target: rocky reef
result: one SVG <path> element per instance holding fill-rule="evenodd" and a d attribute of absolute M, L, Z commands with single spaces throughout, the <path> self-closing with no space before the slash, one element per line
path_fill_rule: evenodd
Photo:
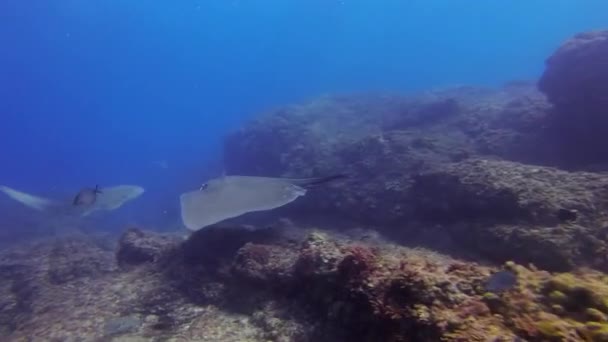
<path fill-rule="evenodd" d="M 496 89 L 458 87 L 408 95 L 392 94 L 359 94 L 326 96 L 268 112 L 225 138 L 224 164 L 229 174 L 300 177 L 346 174 L 348 178 L 310 190 L 307 195 L 282 208 L 265 213 L 250 214 L 203 229 L 185 238 L 178 234 L 160 234 L 133 227 L 117 239 L 84 234 L 22 243 L 0 251 L 0 339 L 10 341 L 295 341 L 478 341 L 482 342 L 539 341 L 608 341 L 608 247 L 608 159 L 608 150 L 602 142 L 606 128 L 607 31 L 578 34 L 554 53 L 540 82 L 513 82 Z M 515 280 L 498 286 L 491 281 L 498 274 Z"/>
<path fill-rule="evenodd" d="M 538 83 L 512 82 L 498 89 L 459 87 L 409 95 L 362 94 L 327 96 L 268 112 L 226 138 L 225 146 L 225 165 L 230 174 L 303 177 L 340 173 L 350 175 L 347 181 L 313 192 L 282 211 L 293 217 L 331 216 L 375 226 L 387 234 L 401 237 L 406 242 L 425 243 L 423 236 L 439 239 L 446 235 L 453 243 L 451 249 L 475 254 L 497 262 L 513 260 L 556 271 L 566 271 L 580 265 L 606 270 L 606 180 L 603 166 L 608 160 L 602 142 L 608 127 L 602 123 L 606 106 L 605 100 L 607 41 L 605 31 L 579 34 L 564 44 L 547 62 L 547 69 Z"/>
<path fill-rule="evenodd" d="M 431 240 L 443 235 L 455 238 L 454 248 L 466 249 L 496 261 L 517 260 L 553 270 L 567 270 L 577 265 L 604 266 L 606 189 L 608 179 L 604 174 L 561 170 L 548 165 L 556 165 L 559 148 L 542 126 L 550 120 L 551 107 L 538 92 L 527 84 L 517 83 L 496 91 L 465 88 L 435 92 L 410 99 L 384 96 L 323 98 L 308 104 L 280 110 L 259 119 L 228 138 L 226 144 L 226 163 L 229 173 L 302 177 L 345 172 L 349 177 L 347 181 L 310 192 L 307 196 L 282 211 L 291 217 L 332 216 L 376 226 L 385 232 L 412 240 L 433 229 Z M 330 120 L 349 123 L 340 125 Z"/>
<path fill-rule="evenodd" d="M 442 169 L 416 176 L 410 191 L 411 216 L 424 224 L 439 224 L 448 235 L 466 249 L 475 250 L 498 263 L 513 260 L 524 263 L 531 263 L 548 270 L 568 271 L 582 264 L 607 271 L 606 252 L 608 232 L 606 211 L 601 209 L 607 207 L 608 175 L 582 172 L 568 172 L 552 168 L 534 166 L 499 160 L 471 159 L 447 165 Z"/>
<path fill-rule="evenodd" d="M 575 272 L 553 273 L 510 261 L 496 267 L 468 261 L 420 248 L 409 248 L 391 243 L 375 232 L 359 228 L 337 232 L 308 226 L 296 227 L 279 222 L 269 228 L 257 230 L 236 226 L 215 227 L 198 232 L 185 241 L 173 237 L 135 229 L 127 231 L 114 252 L 101 248 L 86 237 L 63 239 L 5 251 L 0 256 L 0 270 L 3 280 L 0 290 L 0 328 L 7 341 L 42 338 L 49 341 L 93 340 L 100 341 L 476 341 L 605 341 L 608 336 L 608 282 L 605 274 L 588 269 L 579 269 Z M 514 285 L 502 288 L 490 288 L 489 281 L 496 272 L 509 272 L 517 279 Z M 78 245 L 79 254 L 64 254 L 65 261 L 54 263 L 55 250 L 71 249 Z M 82 259 L 84 253 L 90 261 L 75 268 L 70 266 Z M 57 268 L 70 276 L 55 280 Z M 206 252 L 204 247 L 212 247 L 223 253 Z M 144 261 L 140 255 L 157 255 Z M 217 248 L 220 240 L 227 248 Z"/>

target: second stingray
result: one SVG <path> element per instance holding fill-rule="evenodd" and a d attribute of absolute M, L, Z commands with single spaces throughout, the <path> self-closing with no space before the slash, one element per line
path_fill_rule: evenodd
<path fill-rule="evenodd" d="M 335 175 L 327 177 L 300 179 L 242 176 L 225 176 L 211 180 L 198 190 L 188 192 L 180 195 L 181 209 L 181 214 L 184 225 L 189 229 L 195 231 L 225 220 L 251 212 L 269 210 L 283 206 L 306 194 L 307 190 L 311 187 L 345 177 L 344 175 Z"/>

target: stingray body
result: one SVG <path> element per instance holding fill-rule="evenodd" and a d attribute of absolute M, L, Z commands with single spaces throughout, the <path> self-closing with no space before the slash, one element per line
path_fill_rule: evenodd
<path fill-rule="evenodd" d="M 226 176 L 214 179 L 205 184 L 198 190 L 185 193 L 180 196 L 182 222 L 189 229 L 195 231 L 227 219 L 239 216 L 251 212 L 270 210 L 283 206 L 306 194 L 307 189 L 336 179 L 343 178 L 343 174 L 329 177 L 300 179 L 242 176 Z"/>
<path fill-rule="evenodd" d="M 76 196 L 73 201 L 73 205 L 80 206 L 89 206 L 95 203 L 97 198 L 97 195 L 102 193 L 98 185 L 94 188 L 85 188 L 80 191 Z"/>
<path fill-rule="evenodd" d="M 130 185 L 121 185 L 104 188 L 101 192 L 98 188 L 94 189 L 82 189 L 73 200 L 65 200 L 65 201 L 49 199 L 19 191 L 6 186 L 0 186 L 0 191 L 12 199 L 30 208 L 57 216 L 87 216 L 96 211 L 111 211 L 119 208 L 127 202 L 138 197 L 145 192 L 142 187 Z M 92 192 L 86 190 L 93 190 L 93 194 Z"/>

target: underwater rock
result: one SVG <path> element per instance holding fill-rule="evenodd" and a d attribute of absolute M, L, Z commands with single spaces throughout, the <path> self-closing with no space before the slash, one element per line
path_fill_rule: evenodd
<path fill-rule="evenodd" d="M 410 194 L 414 203 L 414 213 L 419 218 L 439 222 L 448 222 L 485 220 L 492 222 L 511 223 L 520 222 L 554 226 L 565 221 L 570 221 L 574 212 L 579 223 L 591 225 L 601 220 L 605 215 L 596 208 L 608 206 L 608 175 L 582 172 L 568 172 L 552 168 L 528 165 L 505 161 L 472 158 L 463 162 L 450 164 L 438 171 L 423 174 L 416 176 Z"/>
<path fill-rule="evenodd" d="M 302 176 L 310 176 L 311 172 L 321 167 L 320 163 L 325 163 L 324 159 L 329 158 L 342 146 L 356 140 L 381 131 L 381 117 L 402 109 L 403 99 L 397 96 L 387 95 L 374 96 L 362 94 L 352 96 L 324 96 L 303 104 L 287 106 L 262 115 L 227 137 L 224 144 L 224 162 L 227 174 L 237 174 L 257 176 L 279 176 L 288 171 L 302 172 Z"/>
<path fill-rule="evenodd" d="M 283 282 L 287 281 L 291 273 L 291 268 L 295 263 L 298 253 L 291 249 L 274 245 L 267 245 L 248 243 L 240 248 L 237 253 L 232 264 L 232 270 L 233 274 L 246 280 L 251 283 L 260 283 L 265 285 L 272 284 L 275 286 L 281 286 Z"/>
<path fill-rule="evenodd" d="M 441 121 L 460 114 L 461 109 L 457 100 L 453 98 L 446 98 L 435 102 L 416 104 L 412 104 L 405 106 L 399 114 L 388 120 L 385 120 L 383 126 L 382 125 L 383 130 L 401 130 L 424 125 L 434 125 Z"/>
<path fill-rule="evenodd" d="M 52 239 L 20 244 L 0 251 L 0 302 L 0 328 L 3 337 L 8 336 L 13 333 L 27 331 L 33 329 L 31 321 L 40 319 L 63 301 L 68 308 L 72 303 L 65 299 L 66 293 L 73 294 L 74 289 L 113 274 L 116 268 L 111 251 L 99 247 L 100 243 L 99 237 L 89 237 L 80 233 L 68 236 L 56 237 Z M 62 313 L 48 314 L 56 318 L 63 317 Z"/>
<path fill-rule="evenodd" d="M 64 238 L 54 242 L 48 256 L 49 263 L 47 275 L 50 282 L 56 284 L 60 284 L 84 277 L 95 277 L 116 270 L 115 263 L 110 251 L 101 249 L 97 244 L 93 244 L 91 240 L 79 238 Z"/>
<path fill-rule="evenodd" d="M 0 330 L 3 336 L 7 336 L 11 332 L 17 329 L 21 322 L 28 319 L 31 313 L 33 302 L 38 299 L 39 289 L 39 285 L 37 285 L 37 276 L 41 275 L 36 273 L 33 267 L 17 263 L 12 265 L 6 264 L 4 259 L 0 268 L 0 274 L 2 281 L 0 285 Z"/>
<path fill-rule="evenodd" d="M 604 110 L 608 105 L 608 100 L 604 95 L 608 90 L 608 30 L 579 33 L 565 42 L 546 60 L 546 69 L 538 83 L 539 89 L 544 92 L 552 103 L 560 108 L 579 109 L 578 113 L 571 113 L 582 119 L 593 114 L 586 111 L 592 111 Z"/>
<path fill-rule="evenodd" d="M 215 305 L 253 314 L 254 322 L 261 325 L 267 336 L 301 335 L 302 341 L 317 340 L 322 336 L 337 341 L 373 341 L 415 336 L 419 341 L 435 341 L 446 333 L 442 321 L 462 310 L 460 304 L 469 300 L 465 314 L 489 312 L 481 300 L 476 298 L 475 282 L 481 283 L 488 272 L 479 266 L 455 263 L 449 259 L 426 252 L 388 246 L 370 246 L 360 242 L 355 243 L 324 232 L 308 230 L 308 234 L 298 241 L 266 238 L 264 242 L 248 243 L 224 255 L 225 260 L 230 257 L 229 267 L 221 266 L 224 271 L 197 276 L 201 265 L 176 258 L 173 263 L 157 266 L 174 268 L 179 261 L 183 267 L 179 270 L 190 282 L 181 282 L 175 290 L 181 293 L 189 293 L 188 299 L 199 302 L 211 289 L 216 297 L 212 301 Z M 276 301 L 289 302 L 282 310 L 290 310 L 281 318 L 269 317 L 258 309 Z M 145 301 L 147 307 L 176 307 L 163 302 L 178 300 L 166 294 L 155 294 Z M 475 328 L 476 332 L 464 331 L 457 334 L 460 339 L 486 330 L 481 320 L 467 325 Z M 302 309 L 311 321 L 293 320 Z M 201 243 L 202 235 L 193 240 Z M 200 297 L 191 295 L 198 292 Z"/>
<path fill-rule="evenodd" d="M 594 228 L 602 224 L 606 218 L 605 212 L 597 209 L 608 207 L 608 175 L 580 172 L 568 172 L 555 169 L 496 160 L 471 159 L 448 165 L 441 170 L 417 176 L 410 194 L 416 219 L 435 224 L 441 224 L 454 240 L 469 249 L 499 262 L 513 260 L 524 263 L 531 262 L 538 266 L 552 270 L 566 271 L 578 265 L 587 265 L 605 269 L 603 251 L 607 246 L 600 229 Z"/>
<path fill-rule="evenodd" d="M 214 269 L 219 267 L 227 261 L 231 261 L 239 249 L 247 243 L 261 243 L 277 238 L 277 232 L 272 229 L 259 229 L 236 225 L 223 225 L 219 224 L 195 232 L 185 241 L 180 245 L 180 253 L 186 263 L 192 264 L 205 265 L 210 268 Z"/>
<path fill-rule="evenodd" d="M 270 227 L 250 227 L 228 224 L 217 224 L 195 232 L 187 239 L 165 254 L 162 262 L 157 264 L 174 288 L 183 296 L 196 303 L 207 304 L 225 301 L 228 296 L 223 294 L 230 292 L 231 288 L 226 286 L 223 281 L 226 277 L 233 278 L 238 275 L 253 285 L 256 278 L 262 280 L 269 276 L 270 269 L 273 277 L 278 273 L 274 271 L 281 261 L 289 259 L 290 251 L 274 246 L 278 244 L 282 246 L 292 246 L 294 238 L 299 234 L 294 234 L 285 229 Z M 241 296 L 237 296 L 233 299 L 238 302 Z M 275 245 L 267 247 L 268 242 Z"/>
<path fill-rule="evenodd" d="M 459 261 L 424 250 L 412 250 L 388 245 L 374 246 L 348 241 L 331 234 L 312 232 L 297 249 L 299 256 L 273 269 L 283 277 L 292 277 L 291 281 L 276 282 L 270 267 L 265 269 L 266 277 L 243 278 L 236 273 L 242 287 L 253 281 L 262 292 L 266 286 L 276 290 L 278 283 L 285 288 L 281 291 L 274 291 L 274 296 L 284 296 L 306 308 L 317 320 L 317 328 L 311 336 L 333 336 L 332 341 L 398 341 L 406 338 L 418 341 L 500 341 L 539 340 L 603 341 L 608 307 L 604 300 L 608 291 L 603 274 L 587 270 L 570 273 L 551 274 L 532 267 L 527 268 L 512 262 L 505 263 L 503 270 L 498 272 L 474 263 Z M 247 244 L 238 253 L 255 255 L 266 264 L 273 249 L 278 252 L 277 245 L 255 246 Z M 506 286 L 501 286 L 499 293 L 488 292 L 487 282 L 500 273 L 510 275 Z M 257 274 L 260 262 L 245 263 L 237 256 L 234 263 Z"/>
<path fill-rule="evenodd" d="M 104 327 L 104 331 L 106 336 L 110 336 L 123 334 L 135 331 L 140 327 L 142 321 L 138 316 L 133 315 L 133 316 L 120 317 L 109 320 L 105 323 Z"/>
<path fill-rule="evenodd" d="M 577 210 L 573 210 L 561 208 L 557 210 L 557 215 L 558 219 L 562 222 L 576 221 L 576 220 L 578 216 L 578 212 Z"/>
<path fill-rule="evenodd" d="M 164 236 L 156 233 L 148 232 L 135 228 L 130 228 L 121 236 L 116 254 L 117 261 L 120 266 L 135 265 L 154 262 L 158 261 L 165 252 L 177 244 L 178 239 L 175 237 Z"/>
<path fill-rule="evenodd" d="M 313 341 L 314 325 L 301 317 L 282 301 L 275 301 L 265 302 L 260 309 L 254 312 L 251 316 L 251 321 L 257 326 L 261 327 L 264 332 L 264 339 L 278 342 L 301 341 Z M 325 340 L 329 337 L 325 335 Z"/>
<path fill-rule="evenodd" d="M 608 160 L 608 145 L 605 138 L 608 131 L 608 116 L 606 112 L 608 105 L 608 99 L 605 95 L 608 91 L 608 30 L 587 32 L 578 34 L 563 43 L 546 62 L 546 69 L 538 83 L 538 87 L 556 108 L 549 119 L 553 132 L 555 143 L 559 146 L 563 164 L 572 167 L 581 167 L 590 164 L 606 164 Z"/>
<path fill-rule="evenodd" d="M 329 185 L 318 191 L 312 191 L 295 203 L 275 211 L 303 216 L 318 215 L 333 215 L 380 225 L 390 225 L 410 219 L 411 209 L 404 200 L 415 175 L 478 155 L 491 155 L 516 160 L 549 163 L 553 158 L 542 143 L 542 124 L 549 106 L 543 96 L 531 85 L 522 83 L 498 89 L 463 87 L 427 92 L 410 96 L 388 95 L 350 95 L 322 97 L 303 104 L 285 107 L 259 117 L 227 137 L 224 146 L 225 171 L 230 174 L 269 176 L 306 177 L 345 172 L 350 178 L 339 186 Z"/>
<path fill-rule="evenodd" d="M 450 241 L 445 250 L 488 257 L 499 262 L 511 260 L 564 271 L 580 265 L 604 268 L 605 231 L 599 227 L 608 226 L 604 208 L 608 208 L 608 180 L 603 174 L 587 172 L 571 172 L 538 165 L 561 165 L 561 149 L 553 138 L 553 112 L 544 95 L 531 82 L 513 82 L 499 89 L 464 87 L 433 91 L 412 95 L 327 96 L 302 104 L 279 109 L 258 118 L 228 137 L 224 146 L 227 172 L 234 174 L 294 177 L 307 177 L 338 172 L 350 175 L 347 180 L 315 189 L 293 203 L 265 215 L 269 220 L 278 217 L 333 219 L 372 225 L 401 238 L 405 242 L 428 243 L 419 239 L 429 230 L 446 236 L 430 236 L 429 246 L 440 240 Z M 252 215 L 238 222 L 252 222 Z"/>
<path fill-rule="evenodd" d="M 284 293 L 304 306 L 322 322 L 320 334 L 331 333 L 336 341 L 391 341 L 406 337 L 421 341 L 451 340 L 449 336 L 454 333 L 453 341 L 463 340 L 487 330 L 486 334 L 492 329 L 492 325 L 483 326 L 491 316 L 471 284 L 484 278 L 482 268 L 471 265 L 456 264 L 449 260 L 420 250 L 395 249 L 387 245 L 374 247 L 361 243 L 352 243 L 321 232 L 313 232 L 299 245 L 297 258 L 289 258 L 295 265 L 285 264 L 275 270 L 281 274 L 290 276 L 293 280 L 283 283 L 286 288 L 277 293 Z M 466 316 L 472 314 L 484 316 L 475 322 L 458 324 L 458 315 Z M 462 331 L 448 333 L 447 319 L 459 325 Z M 272 277 L 266 277 L 269 286 L 275 284 Z M 513 335 L 505 331 L 506 336 Z"/>
<path fill-rule="evenodd" d="M 301 177 L 334 172 L 346 173 L 350 176 L 345 182 L 309 192 L 306 197 L 271 213 L 276 215 L 336 217 L 386 227 L 408 224 L 410 237 L 417 236 L 413 222 L 422 221 L 432 225 L 445 225 L 444 230 L 461 248 L 502 262 L 511 259 L 557 270 L 565 270 L 583 263 L 601 267 L 601 251 L 605 244 L 594 227 L 603 224 L 603 208 L 608 207 L 608 179 L 600 174 L 568 172 L 550 168 L 499 160 L 505 158 L 539 164 L 555 162 L 553 149 L 543 130 L 549 106 L 540 94 L 528 83 L 507 85 L 499 91 L 465 87 L 422 94 L 408 98 L 396 96 L 369 96 L 361 100 L 347 96 L 322 98 L 307 104 L 285 108 L 258 119 L 229 137 L 225 145 L 226 167 L 233 174 L 275 175 Z M 448 113 L 433 117 L 416 119 L 415 114 L 430 111 Z M 256 154 L 255 162 L 246 158 Z M 533 245 L 544 246 L 543 251 Z"/>

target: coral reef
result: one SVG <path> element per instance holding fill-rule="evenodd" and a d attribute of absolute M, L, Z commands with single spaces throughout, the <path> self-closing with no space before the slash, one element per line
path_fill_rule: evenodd
<path fill-rule="evenodd" d="M 606 269 L 606 174 L 593 172 L 608 164 L 608 154 L 595 153 L 606 148 L 600 143 L 608 126 L 594 122 L 606 116 L 597 111 L 605 106 L 598 97 L 586 98 L 587 89 L 594 89 L 593 94 L 600 94 L 605 76 L 605 31 L 579 34 L 549 58 L 546 71 L 538 85 L 554 106 L 535 87 L 534 83 L 512 82 L 498 89 L 463 87 L 431 91 L 408 96 L 371 94 L 325 96 L 302 104 L 281 108 L 263 115 L 226 138 L 224 155 L 227 172 L 235 174 L 299 177 L 344 173 L 350 175 L 347 181 L 328 185 L 277 211 L 292 218 L 333 217 L 375 226 L 389 234 L 403 238 L 405 243 L 425 243 L 431 247 L 437 239 L 451 240 L 451 245 L 446 247 L 454 252 L 474 254 L 499 262 L 515 260 L 556 271 L 566 271 L 582 265 Z M 589 134 L 575 128 L 580 124 L 598 129 L 599 135 Z M 588 140 L 589 144 L 582 144 L 568 137 L 574 134 Z M 578 74 L 577 68 L 587 64 L 596 66 Z M 246 216 L 248 223 L 258 218 L 264 223 L 262 215 Z M 584 106 L 594 106 L 596 113 Z M 594 77 L 585 77 L 591 71 Z"/>
<path fill-rule="evenodd" d="M 278 239 L 256 244 L 244 244 L 234 255 L 225 283 L 230 289 L 226 293 L 253 293 L 257 300 L 248 301 L 248 312 L 253 311 L 254 322 L 265 327 L 274 326 L 272 335 L 275 340 L 317 340 L 321 338 L 336 341 L 514 341 L 523 339 L 529 341 L 563 340 L 576 341 L 601 341 L 605 340 L 608 290 L 605 274 L 583 268 L 575 273 L 552 273 L 542 271 L 531 265 L 526 267 L 512 262 L 505 263 L 502 269 L 515 273 L 518 284 L 499 293 L 488 292 L 485 285 L 490 275 L 501 269 L 456 259 L 427 250 L 405 248 L 372 239 L 366 241 L 354 240 L 344 235 L 307 228 L 308 234 L 296 243 Z M 251 308 L 275 306 L 280 298 L 287 299 L 293 304 L 283 304 L 290 308 L 294 305 L 304 310 L 289 318 L 296 320 L 286 324 L 280 319 L 260 319 L 261 312 Z M 291 335 L 275 334 L 287 328 Z M 285 325 L 296 328 L 298 338 Z"/>
<path fill-rule="evenodd" d="M 512 82 L 499 89 L 462 87 L 432 91 L 411 96 L 367 94 L 325 96 L 307 103 L 273 110 L 225 139 L 225 171 L 235 174 L 300 177 L 345 173 L 349 178 L 310 191 L 305 197 L 271 213 L 253 213 L 194 232 L 187 238 L 174 234 L 158 234 L 134 227 L 126 230 L 114 248 L 114 241 L 82 233 L 16 245 L 0 252 L 0 336 L 7 341 L 39 340 L 58 341 L 356 341 L 494 341 L 608 341 L 608 277 L 602 271 L 608 271 L 608 174 L 589 170 L 587 164 L 608 162 L 603 148 L 583 144 L 579 159 L 567 154 L 590 124 L 598 135 L 604 129 L 603 98 L 594 96 L 604 88 L 606 32 L 580 34 L 555 53 L 538 85 L 554 106 L 528 82 Z M 591 74 L 575 72 L 584 63 L 595 67 Z"/>
<path fill-rule="evenodd" d="M 605 274 L 588 269 L 580 269 L 573 273 L 553 273 L 511 262 L 498 267 L 458 259 L 425 249 L 413 249 L 386 242 L 381 235 L 356 229 L 339 233 L 311 227 L 286 227 L 248 230 L 238 227 L 201 230 L 185 241 L 145 231 L 126 230 L 120 242 L 147 250 L 151 240 L 156 242 L 158 257 L 142 263 L 129 263 L 129 267 L 117 268 L 118 260 L 124 257 L 118 245 L 115 262 L 108 258 L 111 252 L 100 249 L 83 237 L 71 238 L 4 251 L 0 256 L 0 271 L 3 278 L 0 306 L 0 329 L 7 340 L 32 339 L 42 336 L 51 340 L 71 340 L 85 337 L 92 340 L 125 341 L 181 341 L 185 340 L 222 341 L 473 341 L 605 341 L 608 321 L 608 284 Z M 81 269 L 69 267 L 74 273 L 63 282 L 50 281 L 48 263 L 58 250 L 75 250 L 73 262 L 86 253 L 100 264 L 84 263 Z M 486 285 L 490 276 L 501 269 L 513 273 L 517 280 L 515 285 L 492 293 Z M 194 252 L 210 246 L 209 241 L 218 241 L 223 230 L 228 232 L 221 242 L 230 247 L 220 257 Z"/>

